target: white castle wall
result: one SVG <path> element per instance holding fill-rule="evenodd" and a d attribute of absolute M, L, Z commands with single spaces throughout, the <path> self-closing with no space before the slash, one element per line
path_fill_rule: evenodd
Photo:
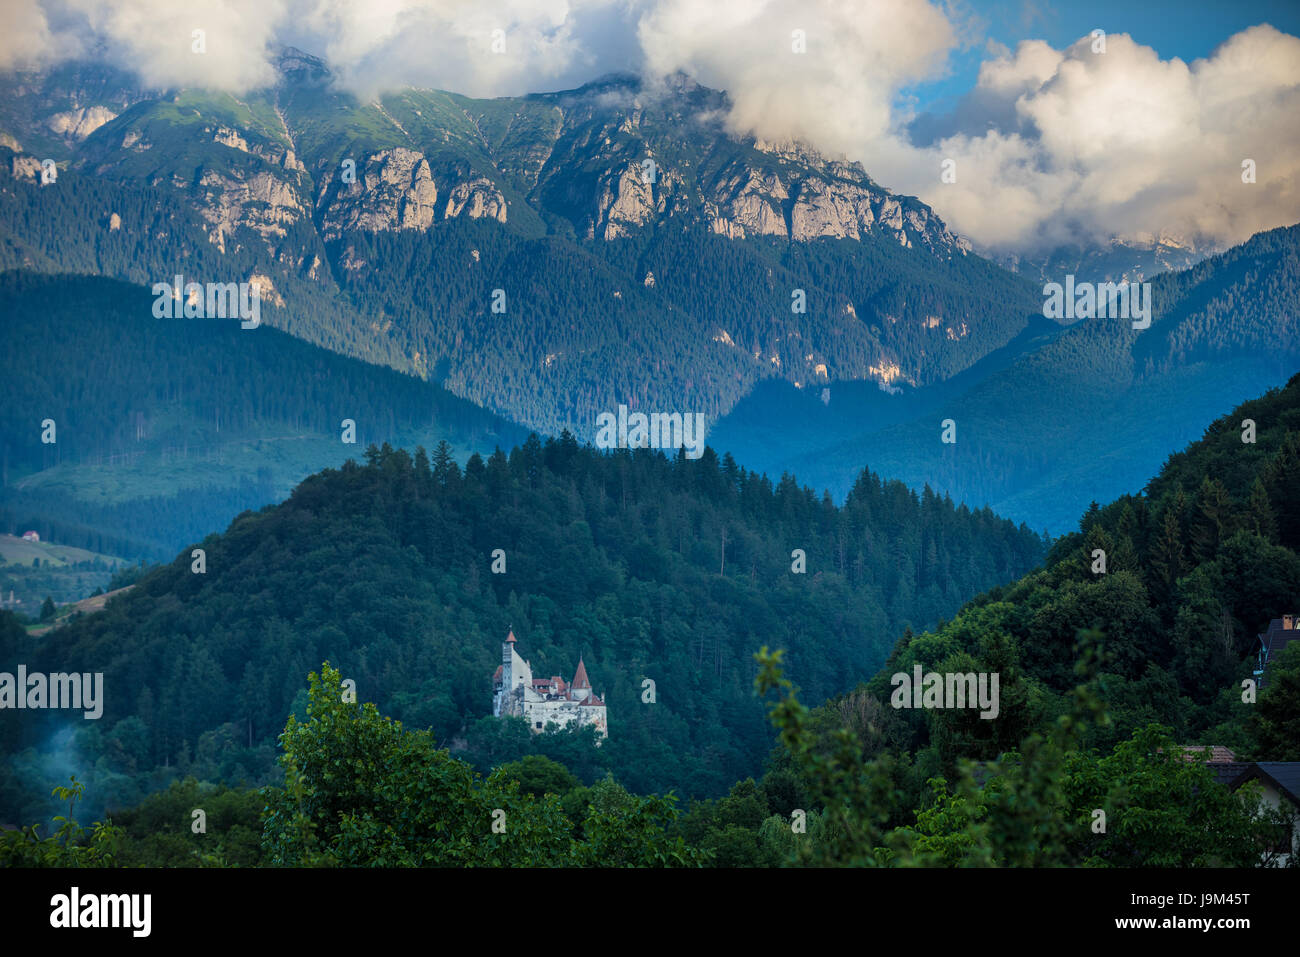
<path fill-rule="evenodd" d="M 518 716 L 526 719 L 533 733 L 541 733 L 550 722 L 562 728 L 572 725 L 594 725 L 602 736 L 607 736 L 606 706 L 582 705 L 594 692 L 589 689 L 576 689 L 573 693 L 576 699 L 549 698 L 533 688 L 533 675 L 530 664 L 519 656 L 512 642 L 503 643 L 501 681 L 494 695 L 494 716 Z"/>

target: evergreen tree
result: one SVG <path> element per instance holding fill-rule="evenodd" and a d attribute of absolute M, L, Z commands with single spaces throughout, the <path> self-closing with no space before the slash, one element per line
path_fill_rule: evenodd
<path fill-rule="evenodd" d="M 1286 649 L 1288 653 L 1268 663 L 1268 677 L 1250 721 L 1249 728 L 1253 742 L 1253 758 L 1263 761 L 1300 761 L 1300 643 L 1293 643 Z"/>
<path fill-rule="evenodd" d="M 1262 479 L 1257 476 L 1251 486 L 1247 509 L 1246 526 L 1257 534 L 1271 541 L 1275 540 L 1277 532 L 1276 522 L 1266 489 Z"/>
<path fill-rule="evenodd" d="M 432 473 L 435 483 L 442 488 L 448 487 L 457 471 L 457 467 L 450 446 L 445 440 L 441 440 L 436 447 L 432 461 Z"/>
<path fill-rule="evenodd" d="M 1164 511 L 1160 524 L 1160 530 L 1153 545 L 1149 560 L 1154 580 L 1154 589 L 1160 601 L 1167 602 L 1172 599 L 1176 583 L 1185 570 L 1184 552 L 1181 524 L 1177 508 L 1171 503 Z"/>
<path fill-rule="evenodd" d="M 1300 549 L 1300 432 L 1288 432 L 1280 448 L 1265 471 L 1263 478 L 1276 521 L 1279 542 L 1292 550 Z"/>
<path fill-rule="evenodd" d="M 1206 475 L 1198 492 L 1195 507 L 1191 522 L 1191 539 L 1192 553 L 1198 562 L 1206 562 L 1214 557 L 1221 542 L 1232 535 L 1233 505 L 1226 489 L 1221 482 Z"/>
<path fill-rule="evenodd" d="M 431 477 L 431 468 L 429 459 L 425 449 L 422 445 L 417 447 L 416 453 L 414 459 L 414 464 L 417 477 L 421 484 L 426 484 Z"/>

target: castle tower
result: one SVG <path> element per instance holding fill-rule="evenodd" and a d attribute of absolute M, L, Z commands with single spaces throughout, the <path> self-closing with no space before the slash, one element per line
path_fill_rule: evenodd
<path fill-rule="evenodd" d="M 581 656 L 573 681 L 570 686 L 573 697 L 577 700 L 584 700 L 592 694 L 592 688 L 586 672 L 584 663 Z"/>
<path fill-rule="evenodd" d="M 531 687 L 533 679 L 529 663 L 520 657 L 515 649 L 517 641 L 511 629 L 502 646 L 502 663 L 494 684 L 494 715 L 498 716 L 522 713 L 523 692 L 518 689 Z"/>

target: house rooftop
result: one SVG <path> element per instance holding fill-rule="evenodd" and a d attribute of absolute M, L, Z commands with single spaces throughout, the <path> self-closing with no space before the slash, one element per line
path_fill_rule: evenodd
<path fill-rule="evenodd" d="M 1300 762 L 1255 762 L 1248 771 L 1232 783 L 1234 789 L 1253 779 L 1259 779 L 1275 788 L 1284 795 L 1296 806 L 1300 808 Z"/>
<path fill-rule="evenodd" d="M 1300 615 L 1286 614 L 1280 618 L 1271 620 L 1266 631 L 1257 636 L 1260 643 L 1260 662 L 1261 666 L 1259 688 L 1263 687 L 1266 679 L 1269 664 L 1277 659 L 1290 643 L 1300 638 Z"/>
<path fill-rule="evenodd" d="M 1251 762 L 1223 762 L 1219 763 L 1207 763 L 1217 782 L 1226 786 L 1235 789 L 1239 780 L 1254 766 Z"/>
<path fill-rule="evenodd" d="M 1209 754 L 1205 763 L 1215 764 L 1230 763 L 1236 762 L 1236 756 L 1228 747 L 1214 745 L 1209 747 Z M 1185 757 L 1189 760 L 1199 760 L 1199 754 L 1206 752 L 1206 746 L 1194 745 L 1179 745 L 1180 749 L 1185 753 Z"/>

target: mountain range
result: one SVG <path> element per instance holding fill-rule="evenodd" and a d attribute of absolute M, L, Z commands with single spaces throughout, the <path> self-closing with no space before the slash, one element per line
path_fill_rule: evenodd
<path fill-rule="evenodd" d="M 764 383 L 715 426 L 709 441 L 754 467 L 777 473 L 789 471 L 838 497 L 851 485 L 848 469 L 865 465 L 915 485 L 928 483 L 962 501 L 990 504 L 997 512 L 1057 534 L 1068 531 L 1087 504 L 1139 491 L 1172 451 L 1199 437 L 1205 421 L 1262 392 L 1285 383 L 1300 361 L 1300 226 L 1270 231 L 1182 272 L 1160 274 L 1150 281 L 1154 306 L 1150 329 L 1136 330 L 1124 319 L 1084 319 L 1064 328 L 1037 316 L 1016 339 L 945 382 L 891 394 L 861 382 L 832 386 L 826 399 L 776 383 Z M 941 442 L 942 421 L 957 423 L 956 443 Z"/>
<path fill-rule="evenodd" d="M 1207 253 L 1158 234 L 1149 248 L 1061 249 L 1008 270 L 978 255 L 925 204 L 876 184 L 861 164 L 824 156 L 805 144 L 767 142 L 729 132 L 722 120 L 727 97 L 678 73 L 658 84 L 618 74 L 570 91 L 486 100 L 410 88 L 363 101 L 337 87 L 322 59 L 285 47 L 276 85 L 242 97 L 199 90 L 147 90 L 128 74 L 87 62 L 0 78 L 0 270 L 104 276 L 137 284 L 249 281 L 261 290 L 264 323 L 316 346 L 425 379 L 522 428 L 592 440 L 598 415 L 619 408 L 704 414 L 712 444 L 761 471 L 791 471 L 842 498 L 864 464 L 1056 533 L 1069 528 L 1087 500 L 1133 490 L 1207 419 L 1286 379 L 1297 360 L 1295 229 L 1276 230 L 1173 275 L 1156 270 L 1194 263 Z M 1154 324 L 1138 333 L 1119 322 L 1089 320 L 1068 328 L 1043 317 L 1042 278 L 1130 277 L 1154 283 Z M 940 422 L 958 422 L 957 444 L 939 443 Z M 309 469 L 275 482 L 280 496 Z M 44 160 L 53 160 L 57 178 L 43 185 Z M 45 359 L 37 350 L 20 361 L 37 370 Z"/>
<path fill-rule="evenodd" d="M 363 103 L 335 90 L 321 61 L 287 50 L 279 86 L 243 99 L 194 91 L 149 93 L 98 66 L 9 81 L 1 143 L 17 151 L 5 164 L 14 182 L 5 191 L 5 267 L 94 272 L 147 284 L 170 278 L 182 264 L 194 278 L 261 277 L 276 325 L 313 342 L 426 376 L 527 426 L 587 435 L 595 413 L 618 401 L 719 414 L 761 378 L 778 376 L 794 382 L 847 378 L 927 382 L 945 378 L 1016 335 L 1034 305 L 1029 286 L 975 256 L 922 202 L 884 190 L 856 163 L 827 159 L 805 145 L 764 143 L 727 134 L 718 116 L 725 98 L 681 76 L 659 89 L 619 76 L 571 92 L 482 101 L 441 92 L 409 90 Z M 69 236 L 59 223 L 88 216 L 104 235 Z M 61 164 L 56 190 L 38 188 L 42 158 Z M 491 312 L 496 288 L 503 291 L 505 312 Z"/>
<path fill-rule="evenodd" d="M 697 798 L 681 828 L 723 861 L 762 862 L 797 808 L 814 826 L 796 842 L 837 863 L 876 861 L 875 826 L 923 831 L 919 859 L 958 863 L 1147 862 L 1144 826 L 1117 814 L 1114 840 L 1069 823 L 1078 810 L 1128 802 L 1130 776 L 1101 786 L 1092 766 L 1162 752 L 1176 772 L 1175 744 L 1200 740 L 1269 761 L 1294 758 L 1294 659 L 1274 665 L 1256 718 L 1238 689 L 1259 663 L 1254 635 L 1292 607 L 1300 577 L 1300 224 L 1269 230 L 1229 249 L 1195 247 L 1154 227 L 1150 243 L 1063 248 L 995 261 L 949 229 L 933 208 L 875 182 L 863 164 L 731 130 L 728 96 L 678 72 L 659 81 L 614 74 L 573 90 L 491 99 L 409 87 L 362 99 L 342 88 L 323 59 L 283 47 L 275 84 L 246 94 L 143 87 L 134 76 L 90 61 L 0 79 L 0 532 L 38 531 L 114 589 L 85 610 L 42 608 L 43 625 L 0 609 L 0 669 L 100 674 L 102 720 L 84 721 L 55 709 L 0 713 L 0 825 L 51 816 L 50 783 L 79 773 L 96 811 L 127 808 L 170 786 L 174 800 L 215 781 L 235 786 L 246 822 L 338 776 L 317 755 L 355 727 L 338 682 L 353 682 L 369 727 L 402 738 L 377 710 L 421 731 L 409 786 L 374 785 L 399 812 L 430 796 L 421 754 L 465 777 L 508 766 L 564 772 L 589 838 L 613 789 Z M 540 675 L 586 672 L 609 709 L 610 738 L 490 717 L 492 676 L 506 634 L 515 634 Z M 1000 679 L 999 722 L 965 710 L 886 707 L 895 673 L 928 668 Z M 593 448 L 598 415 L 620 409 L 706 416 L 705 448 Z M 1150 316 L 1048 317 L 1048 287 L 1122 280 L 1141 285 Z M 260 303 L 259 323 L 159 311 L 177 283 L 246 284 Z M 1242 809 L 1200 769 L 1185 795 L 1147 782 L 1144 801 L 1183 824 L 1188 806 Z M 309 785 L 277 766 L 277 743 L 323 773 Z M 358 827 L 393 831 L 360 789 Z M 1167 860 L 1201 859 L 1197 820 Z M 1114 721 L 1077 723 L 1098 688 Z M 1231 861 L 1256 859 L 1260 842 L 1243 830 Z M 957 774 L 962 759 L 983 761 L 991 786 Z M 243 792 L 286 784 L 263 804 Z M 785 699 L 765 715 L 764 686 Z"/>

